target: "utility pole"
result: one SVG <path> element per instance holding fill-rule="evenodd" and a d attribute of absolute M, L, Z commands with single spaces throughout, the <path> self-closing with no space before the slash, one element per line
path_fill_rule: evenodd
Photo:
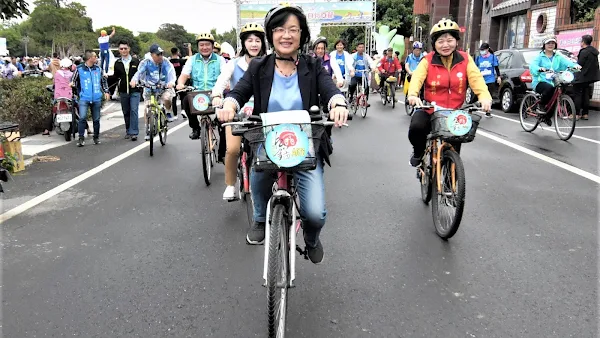
<path fill-rule="evenodd" d="M 21 40 L 24 44 L 25 48 L 25 55 L 27 58 L 28 54 L 28 47 L 27 47 L 30 40 L 28 36 L 26 36 L 21 39 Z"/>

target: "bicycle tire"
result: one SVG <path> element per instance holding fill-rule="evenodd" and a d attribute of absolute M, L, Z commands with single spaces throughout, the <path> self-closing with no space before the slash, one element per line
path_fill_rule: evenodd
<path fill-rule="evenodd" d="M 558 136 L 561 140 L 565 141 L 569 140 L 572 136 L 575 130 L 576 124 L 576 109 L 575 104 L 571 97 L 563 94 L 559 98 L 554 110 L 555 128 Z M 567 120 L 572 121 L 569 131 L 566 135 L 562 135 L 558 125 L 558 121 L 559 117 L 558 115 L 559 107 L 563 101 L 563 100 L 569 105 L 568 109 L 570 109 L 571 114 L 567 114 L 567 116 L 571 115 L 574 118 Z"/>
<path fill-rule="evenodd" d="M 424 175 L 420 178 L 421 188 L 421 193 L 422 201 L 427 205 L 431 201 L 432 195 L 432 186 L 431 182 L 433 181 L 432 177 L 431 158 L 431 154 L 427 152 L 421 165 L 423 169 Z"/>
<path fill-rule="evenodd" d="M 289 258 L 289 239 L 287 238 L 288 228 L 285 219 L 285 207 L 281 204 L 277 204 L 273 209 L 272 220 L 270 224 L 268 255 L 267 284 L 268 295 L 267 296 L 268 326 L 269 338 L 275 338 L 284 337 L 285 333 L 285 325 L 287 309 L 287 298 L 289 271 L 288 256 Z M 281 280 L 277 277 L 280 273 Z M 279 306 L 276 305 L 279 300 L 280 302 Z"/>
<path fill-rule="evenodd" d="M 154 141 L 155 129 L 154 131 L 155 125 L 154 120 L 154 114 L 153 109 L 149 111 L 148 121 L 149 135 L 150 135 L 149 142 L 149 148 L 150 156 L 153 156 L 154 147 L 153 143 Z"/>
<path fill-rule="evenodd" d="M 386 85 L 384 83 L 384 89 L 383 87 L 380 94 L 382 102 L 384 106 L 387 104 L 387 90 L 388 90 Z"/>
<path fill-rule="evenodd" d="M 437 186 L 437 180 L 441 178 L 435 177 L 432 181 L 433 188 L 432 201 L 432 211 L 435 230 L 438 236 L 445 240 L 451 238 L 457 231 L 460 225 L 464 208 L 466 188 L 464 167 L 459 154 L 455 150 L 444 149 L 441 160 L 441 172 L 443 172 L 450 162 L 455 164 L 456 191 L 454 201 L 455 215 L 448 227 L 443 227 L 440 218 L 440 201 L 441 193 L 445 191 L 444 186 L 444 182 L 442 182 L 442 192 L 439 192 Z M 447 175 L 442 175 L 442 180 Z"/>
<path fill-rule="evenodd" d="M 159 123 L 160 125 L 159 132 L 159 136 L 160 142 L 162 146 L 166 145 L 167 141 L 167 136 L 168 126 L 166 117 L 164 113 L 160 113 L 160 119 Z"/>
<path fill-rule="evenodd" d="M 527 132 L 532 132 L 536 129 L 540 122 L 540 118 L 536 118 L 535 121 L 536 121 L 531 128 L 527 127 L 526 126 L 523 115 L 525 108 L 530 109 L 531 109 L 531 106 L 527 107 L 526 106 L 527 102 L 531 100 L 534 104 L 537 100 L 537 99 L 536 95 L 529 93 L 524 96 L 523 98 L 520 105 L 519 112 L 519 119 L 522 129 Z"/>
<path fill-rule="evenodd" d="M 393 86 L 390 86 L 390 92 L 392 107 L 394 109 L 396 104 L 395 93 L 395 85 L 391 85 Z"/>
<path fill-rule="evenodd" d="M 202 156 L 202 161 L 203 173 L 204 181 L 208 187 L 211 183 L 211 174 L 212 168 L 211 164 L 212 160 L 212 153 L 209 147 L 210 147 L 208 135 L 209 131 L 209 127 L 205 119 L 201 119 L 201 133 L 200 140 L 201 138 Z"/>

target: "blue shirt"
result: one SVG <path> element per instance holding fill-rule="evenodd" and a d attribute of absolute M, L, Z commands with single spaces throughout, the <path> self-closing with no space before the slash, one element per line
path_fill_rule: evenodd
<path fill-rule="evenodd" d="M 364 58 L 364 55 L 360 55 L 357 53 L 355 57 L 355 68 L 356 72 L 355 73 L 355 77 L 362 77 L 364 73 L 363 71 L 366 69 Z"/>
<path fill-rule="evenodd" d="M 293 110 L 303 110 L 303 105 L 298 80 L 298 74 L 297 72 L 288 77 L 284 77 L 284 76 L 275 71 L 268 105 L 267 112 L 273 112 Z"/>
<path fill-rule="evenodd" d="M 344 54 L 340 55 L 336 53 L 336 61 L 338 64 L 342 75 L 345 75 L 345 61 Z"/>
<path fill-rule="evenodd" d="M 489 53 L 485 56 L 479 55 L 475 60 L 475 64 L 477 65 L 481 72 L 483 76 L 486 83 L 492 83 L 496 82 L 496 79 L 499 74 L 496 74 L 495 69 L 499 64 L 497 57 L 493 53 Z"/>
<path fill-rule="evenodd" d="M 419 63 L 423 58 L 423 56 L 422 54 L 418 57 L 411 53 L 406 59 L 406 62 L 405 62 L 411 72 L 414 72 L 416 69 Z"/>

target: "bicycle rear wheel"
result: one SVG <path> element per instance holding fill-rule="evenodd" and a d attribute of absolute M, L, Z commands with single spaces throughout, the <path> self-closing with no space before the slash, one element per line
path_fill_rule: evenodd
<path fill-rule="evenodd" d="M 150 156 L 153 156 L 153 152 L 154 148 L 153 144 L 154 138 L 156 132 L 155 128 L 155 124 L 154 111 L 152 110 L 150 111 L 149 112 L 148 121 L 147 123 L 149 131 L 150 138 L 149 139 L 149 146 Z"/>
<path fill-rule="evenodd" d="M 289 256 L 288 227 L 285 220 L 285 208 L 283 204 L 278 204 L 273 208 L 272 221 L 270 224 L 268 254 L 267 286 L 268 292 L 268 326 L 269 338 L 275 338 L 284 337 L 285 333 L 287 306 L 287 298 L 289 269 L 288 260 Z"/>
<path fill-rule="evenodd" d="M 441 238 L 446 240 L 452 237 L 458 229 L 461 221 L 464 208 L 465 198 L 465 174 L 463 164 L 459 154 L 453 150 L 443 149 L 441 161 L 441 177 L 434 176 L 432 183 L 434 192 L 432 196 L 432 213 L 436 232 Z M 438 190 L 438 179 L 441 183 L 441 191 Z"/>
<path fill-rule="evenodd" d="M 561 140 L 566 141 L 570 139 L 573 134 L 575 130 L 576 124 L 576 111 L 575 104 L 572 99 L 572 98 L 567 95 L 561 95 L 555 107 L 554 117 L 555 121 L 555 129 L 558 135 Z"/>
<path fill-rule="evenodd" d="M 212 152 L 210 148 L 209 137 L 210 129 L 209 122 L 205 119 L 201 119 L 201 135 L 200 135 L 202 151 L 202 157 L 203 175 L 205 182 L 207 186 L 211 184 L 212 159 Z"/>
<path fill-rule="evenodd" d="M 419 172 L 419 176 L 421 185 L 421 194 L 423 202 L 427 205 L 430 201 L 432 197 L 432 177 L 431 172 L 432 174 L 431 161 L 431 155 L 428 151 L 424 157 L 423 161 L 420 168 L 418 168 Z"/>
<path fill-rule="evenodd" d="M 529 92 L 522 100 L 519 111 L 519 115 L 520 123 L 522 127 L 526 132 L 530 132 L 534 131 L 537 127 L 539 125 L 540 121 L 535 112 L 536 106 L 537 96 Z"/>
<path fill-rule="evenodd" d="M 159 137 L 161 145 L 166 145 L 167 141 L 167 136 L 168 126 L 166 116 L 163 112 L 160 115 L 159 127 L 161 128 L 158 128 Z"/>

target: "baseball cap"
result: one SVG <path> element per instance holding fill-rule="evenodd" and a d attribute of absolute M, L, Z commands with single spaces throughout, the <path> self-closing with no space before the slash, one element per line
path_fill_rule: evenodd
<path fill-rule="evenodd" d="M 163 54 L 164 51 L 163 50 L 158 44 L 154 44 L 150 46 L 149 52 L 152 54 Z"/>

